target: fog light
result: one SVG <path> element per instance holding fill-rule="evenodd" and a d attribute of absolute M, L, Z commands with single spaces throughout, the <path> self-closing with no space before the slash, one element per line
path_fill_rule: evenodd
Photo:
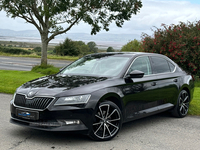
<path fill-rule="evenodd" d="M 58 120 L 58 122 L 62 122 L 63 125 L 76 125 L 81 124 L 81 121 L 79 120 Z"/>
<path fill-rule="evenodd" d="M 75 124 L 80 124 L 80 120 L 64 120 L 66 125 Z"/>
<path fill-rule="evenodd" d="M 53 127 L 57 127 L 62 126 L 57 122 L 32 122 L 28 125 L 33 126 L 40 126 Z"/>

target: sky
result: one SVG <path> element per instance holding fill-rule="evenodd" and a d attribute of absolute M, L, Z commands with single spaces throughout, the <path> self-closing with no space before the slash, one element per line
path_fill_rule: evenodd
<path fill-rule="evenodd" d="M 137 15 L 133 15 L 131 19 L 130 20 L 125 22 L 122 28 L 116 27 L 114 23 L 110 25 L 110 29 L 109 32 L 103 31 L 99 32 L 101 33 L 120 34 L 136 34 L 141 35 L 142 33 L 146 33 L 150 35 L 154 33 L 153 32 L 152 29 L 156 29 L 153 27 L 157 27 L 160 28 L 162 23 L 163 24 L 169 25 L 173 24 L 177 24 L 180 22 L 185 22 L 189 21 L 192 22 L 199 21 L 200 19 L 200 0 L 142 0 L 143 6 L 140 11 Z M 15 19 L 9 18 L 7 17 L 5 12 L 1 11 L 0 14 L 0 29 L 9 29 L 17 31 L 24 30 L 36 30 L 36 28 L 32 25 L 27 23 L 22 19 L 17 18 Z M 88 25 L 81 22 L 80 24 L 73 27 L 70 31 L 70 33 L 90 33 L 92 28 Z"/>

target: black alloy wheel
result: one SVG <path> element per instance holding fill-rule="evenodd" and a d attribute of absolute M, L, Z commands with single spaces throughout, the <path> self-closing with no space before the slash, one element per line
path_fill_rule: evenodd
<path fill-rule="evenodd" d="M 110 101 L 106 101 L 101 103 L 100 104 L 95 114 L 94 121 L 92 126 L 92 130 L 89 136 L 95 140 L 103 140 L 101 141 L 109 140 L 115 137 L 119 131 L 121 127 L 122 123 L 122 118 L 121 111 L 117 105 Z"/>
<path fill-rule="evenodd" d="M 187 115 L 189 108 L 190 98 L 188 92 L 184 90 L 182 90 L 179 94 L 178 100 L 176 105 L 172 113 L 175 117 L 183 118 L 184 117 Z"/>

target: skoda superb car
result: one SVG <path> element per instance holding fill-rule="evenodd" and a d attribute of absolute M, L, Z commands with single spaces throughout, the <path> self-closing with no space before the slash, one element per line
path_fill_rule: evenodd
<path fill-rule="evenodd" d="M 146 53 L 136 53 L 100 53 L 85 56 L 65 67 L 58 73 L 54 75 L 42 77 L 28 82 L 19 87 L 10 103 L 11 117 L 10 122 L 16 124 L 28 127 L 35 129 L 51 131 L 78 131 L 86 134 L 95 140 L 109 140 L 116 136 L 120 129 L 123 123 L 165 111 L 171 111 L 174 116 L 182 118 L 187 115 L 189 104 L 193 96 L 194 84 L 193 77 L 181 69 L 179 66 L 166 56 L 160 54 Z"/>

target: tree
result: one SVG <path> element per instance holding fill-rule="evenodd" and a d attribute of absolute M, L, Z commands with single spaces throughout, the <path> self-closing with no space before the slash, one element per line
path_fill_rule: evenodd
<path fill-rule="evenodd" d="M 141 43 L 135 39 L 134 40 L 129 42 L 125 45 L 122 47 L 121 51 L 135 52 L 138 52 L 142 50 L 141 45 Z"/>
<path fill-rule="evenodd" d="M 80 53 L 79 52 L 76 47 L 75 44 L 71 39 L 67 38 L 66 38 L 64 42 L 61 44 L 60 42 L 60 45 L 55 47 L 56 53 L 58 55 L 65 56 L 67 55 L 72 56 L 76 56 Z"/>
<path fill-rule="evenodd" d="M 90 53 L 89 50 L 88 44 L 87 46 L 83 41 L 75 41 L 77 49 L 79 50 L 79 55 L 83 56 Z"/>
<path fill-rule="evenodd" d="M 64 42 L 61 44 L 60 42 L 59 46 L 56 46 L 55 49 L 57 55 L 58 55 L 67 56 L 65 55 L 73 56 L 84 55 L 89 53 L 89 48 L 84 42 L 80 41 L 72 41 L 71 39 L 67 38 L 66 38 Z"/>
<path fill-rule="evenodd" d="M 47 53 L 48 43 L 57 35 L 65 33 L 71 29 L 74 25 L 78 24 L 82 21 L 90 25 L 92 29 L 91 30 L 91 34 L 95 34 L 102 29 L 108 31 L 110 23 L 114 20 L 118 27 L 122 27 L 125 20 L 130 20 L 130 19 L 134 13 L 136 15 L 142 6 L 142 2 L 139 0 L 126 0 L 128 1 L 120 0 L 112 0 L 114 1 L 106 0 L 0 0 L 0 10 L 4 10 L 7 14 L 13 18 L 18 17 L 24 19 L 28 23 L 30 23 L 34 25 L 40 33 L 42 45 L 42 49 L 41 64 L 47 65 Z"/>
<path fill-rule="evenodd" d="M 32 50 L 36 52 L 41 52 L 41 47 L 36 47 Z"/>
<path fill-rule="evenodd" d="M 114 52 L 114 51 L 113 47 L 108 47 L 107 50 L 107 52 Z"/>
<path fill-rule="evenodd" d="M 98 52 L 98 48 L 95 46 L 97 46 L 96 43 L 91 41 L 92 42 L 87 43 L 88 47 L 89 47 L 89 51 L 92 53 L 97 53 Z"/>

